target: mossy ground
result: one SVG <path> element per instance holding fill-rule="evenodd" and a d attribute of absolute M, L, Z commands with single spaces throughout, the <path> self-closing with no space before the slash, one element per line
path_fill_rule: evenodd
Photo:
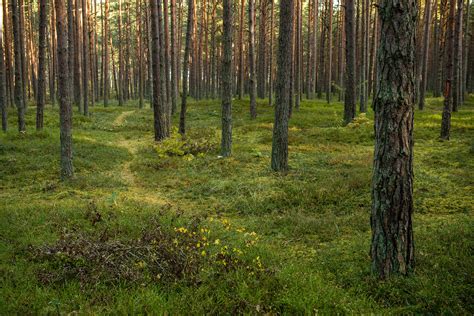
<path fill-rule="evenodd" d="M 442 99 L 429 99 L 426 110 L 415 114 L 415 212 L 416 272 L 413 276 L 379 282 L 370 275 L 369 241 L 370 190 L 373 147 L 373 114 L 362 117 L 348 127 L 342 127 L 342 104 L 326 105 L 323 101 L 302 102 L 301 110 L 294 113 L 290 126 L 290 171 L 285 176 L 270 171 L 273 110 L 263 101 L 259 103 L 257 120 L 249 120 L 248 100 L 234 102 L 234 143 L 232 159 L 218 159 L 220 116 L 220 101 L 190 102 L 188 115 L 189 140 L 207 140 L 204 152 L 192 155 L 181 152 L 181 142 L 177 138 L 157 147 L 153 142 L 151 109 L 138 110 L 134 101 L 125 107 L 92 107 L 90 118 L 74 113 L 74 162 L 76 177 L 66 182 L 59 181 L 59 155 L 58 110 L 49 108 L 45 112 L 45 130 L 34 132 L 34 106 L 27 111 L 27 134 L 16 133 L 14 109 L 9 112 L 10 131 L 0 138 L 0 314 L 92 313 L 117 314 L 153 313 L 190 314 L 212 313 L 216 314 L 269 312 L 293 314 L 332 313 L 392 313 L 473 314 L 474 221 L 472 215 L 474 203 L 474 101 L 473 97 L 452 119 L 452 140 L 439 142 Z M 258 256 L 268 273 L 257 275 L 241 268 L 218 275 L 203 275 L 199 284 L 151 282 L 147 284 L 121 283 L 84 287 L 74 279 L 63 284 L 45 285 L 38 280 L 37 272 L 44 264 L 29 260 L 28 247 L 54 243 L 65 230 L 88 234 L 109 230 L 120 240 L 136 238 L 144 226 L 157 218 L 170 228 L 184 226 L 197 219 L 204 225 L 212 225 L 211 218 L 227 224 L 213 228 L 213 236 L 231 244 L 242 238 L 242 229 L 256 232 L 260 238 L 254 247 L 245 248 L 242 256 L 250 263 Z M 103 217 L 99 223 L 90 222 L 90 206 Z"/>

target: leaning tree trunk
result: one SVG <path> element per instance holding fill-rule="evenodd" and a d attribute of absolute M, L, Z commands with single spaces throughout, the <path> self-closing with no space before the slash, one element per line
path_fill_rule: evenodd
<path fill-rule="evenodd" d="M 291 51 L 292 41 L 291 42 L 292 35 L 294 0 L 280 0 L 280 16 L 279 35 L 278 58 L 277 64 L 278 68 L 277 74 L 275 110 L 275 119 L 273 131 L 272 151 L 271 166 L 274 171 L 286 171 L 288 168 L 288 127 L 289 115 L 290 93 L 290 85 L 291 59 L 292 55 Z"/>
<path fill-rule="evenodd" d="M 227 157 L 231 155 L 232 149 L 232 73 L 232 24 L 233 20 L 232 15 L 232 0 L 223 0 L 223 39 L 222 37 L 223 44 L 222 67 L 221 71 L 222 77 L 222 131 L 221 154 L 222 156 Z"/>
<path fill-rule="evenodd" d="M 36 129 L 40 131 L 43 127 L 43 117 L 45 101 L 46 83 L 45 79 L 46 73 L 45 74 L 46 54 L 46 37 L 47 15 L 47 0 L 40 0 L 39 11 L 39 39 L 38 62 L 38 71 L 37 96 Z"/>
<path fill-rule="evenodd" d="M 249 79 L 250 88 L 249 86 L 250 97 L 250 110 L 251 118 L 256 118 L 257 113 L 256 112 L 256 98 L 257 90 L 255 68 L 256 68 L 255 55 L 255 0 L 249 0 L 248 8 L 249 20 L 249 74 L 250 72 Z"/>
<path fill-rule="evenodd" d="M 372 186 L 372 211 L 371 216 L 372 238 L 371 252 L 372 264 L 372 271 L 383 279 L 395 274 L 407 275 L 414 267 L 414 247 L 412 223 L 413 201 L 413 119 L 415 84 L 415 39 L 417 15 L 417 0 L 382 0 L 379 9 L 382 34 L 378 56 L 379 82 L 374 104 L 375 118 L 375 143 L 374 164 Z"/>
<path fill-rule="evenodd" d="M 345 0 L 345 20 L 346 42 L 346 87 L 344 103 L 344 122 L 347 124 L 351 122 L 354 118 L 356 113 L 356 93 L 355 70 L 355 41 L 354 8 L 354 0 Z"/>
<path fill-rule="evenodd" d="M 453 89 L 452 85 L 454 74 L 454 43 L 455 39 L 454 32 L 455 8 L 456 0 L 450 0 L 450 6 L 449 15 L 447 23 L 446 40 L 445 48 L 446 54 L 446 67 L 444 97 L 444 105 L 442 117 L 441 136 L 440 134 L 441 139 L 449 140 L 450 136 L 451 122 L 451 115 L 453 104 Z"/>
<path fill-rule="evenodd" d="M 193 19 L 194 15 L 194 0 L 188 0 L 188 17 L 187 24 L 186 39 L 184 55 L 183 64 L 182 83 L 183 89 L 181 103 L 180 121 L 179 126 L 179 130 L 180 134 L 184 135 L 186 131 L 186 116 L 187 102 L 188 88 L 189 78 L 188 74 L 189 70 L 189 62 L 192 44 L 192 40 L 194 23 Z"/>
<path fill-rule="evenodd" d="M 58 76 L 58 93 L 60 108 L 60 119 L 61 167 L 61 178 L 66 179 L 72 177 L 74 173 L 72 161 L 72 108 L 70 98 L 69 82 L 68 47 L 67 43 L 68 39 L 68 27 L 66 23 L 66 11 L 65 0 L 55 0 L 56 21 L 57 33 Z"/>

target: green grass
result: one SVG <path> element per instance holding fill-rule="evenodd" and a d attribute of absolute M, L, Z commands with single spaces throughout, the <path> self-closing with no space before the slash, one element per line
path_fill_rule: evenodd
<path fill-rule="evenodd" d="M 187 143 L 197 152 L 182 152 L 184 142 L 177 138 L 160 145 L 153 144 L 152 113 L 147 107 L 139 111 L 133 101 L 125 107 L 93 107 L 88 119 L 74 112 L 74 162 L 76 177 L 68 182 L 59 182 L 59 138 L 57 108 L 45 110 L 45 131 L 34 132 L 34 106 L 27 111 L 27 134 L 17 134 L 15 110 L 9 112 L 10 131 L 0 137 L 0 314 L 45 314 L 77 312 L 81 314 L 134 314 L 155 313 L 188 314 L 279 313 L 288 314 L 385 313 L 474 314 L 474 219 L 474 97 L 468 102 L 452 119 L 452 139 L 448 142 L 439 141 L 442 99 L 428 99 L 426 110 L 415 114 L 415 213 L 416 271 L 413 276 L 380 282 L 370 275 L 369 240 L 370 193 L 373 147 L 373 112 L 348 127 L 342 127 L 342 106 L 339 102 L 330 106 L 321 101 L 302 102 L 300 111 L 293 114 L 290 126 L 290 171 L 285 176 L 270 171 L 270 162 L 273 110 L 263 101 L 259 103 L 257 120 L 249 120 L 248 100 L 234 102 L 234 139 L 233 156 L 228 159 L 219 159 L 220 105 L 218 101 L 191 102 L 189 107 Z M 242 266 L 221 271 L 207 261 L 197 283 L 190 284 L 185 279 L 170 283 L 156 281 L 145 284 L 123 281 L 112 283 L 83 284 L 73 277 L 66 282 L 45 285 L 38 277 L 38 272 L 49 263 L 31 260 L 30 248 L 54 244 L 65 231 L 92 236 L 108 231 L 115 239 L 126 241 L 140 236 L 141 230 L 156 219 L 169 229 L 199 222 L 200 227 L 211 227 L 213 240 L 218 239 L 232 247 L 243 247 Z M 255 246 L 245 247 L 243 230 L 256 232 L 259 238 Z M 263 264 L 262 273 L 251 273 L 244 265 L 255 265 L 258 256 Z M 90 217 L 91 209 L 101 214 L 102 221 L 93 224 Z"/>

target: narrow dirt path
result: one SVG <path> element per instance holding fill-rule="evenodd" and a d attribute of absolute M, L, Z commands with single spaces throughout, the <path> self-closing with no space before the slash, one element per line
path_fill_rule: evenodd
<path fill-rule="evenodd" d="M 127 190 L 124 197 L 138 202 L 162 206 L 169 205 L 170 203 L 168 199 L 164 198 L 164 195 L 157 191 L 153 191 L 142 186 L 139 180 L 131 169 L 131 165 L 136 158 L 140 148 L 144 142 L 137 139 L 127 139 L 122 136 L 115 144 L 117 146 L 127 150 L 132 158 L 121 165 L 119 170 L 121 178 L 123 179 L 127 186 Z M 114 120 L 113 125 L 115 127 L 121 127 L 126 125 L 127 118 L 134 114 L 137 111 L 133 110 L 134 111 L 127 111 L 123 112 Z"/>

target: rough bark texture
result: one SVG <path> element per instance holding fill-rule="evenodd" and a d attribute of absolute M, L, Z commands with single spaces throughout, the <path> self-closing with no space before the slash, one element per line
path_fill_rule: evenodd
<path fill-rule="evenodd" d="M 250 113 L 252 118 L 256 118 L 256 101 L 257 87 L 256 76 L 255 45 L 255 0 L 249 0 L 248 10 L 249 22 L 249 83 L 250 105 Z"/>
<path fill-rule="evenodd" d="M 15 85 L 14 90 L 15 100 L 15 104 L 17 108 L 18 116 L 18 130 L 23 133 L 26 129 L 25 120 L 25 110 L 23 96 L 24 98 L 23 89 L 23 80 L 22 63 L 21 56 L 23 52 L 21 48 L 20 41 L 21 34 L 20 33 L 19 5 L 17 0 L 11 0 L 10 4 L 11 8 L 12 15 L 13 33 L 14 58 L 15 74 Z"/>
<path fill-rule="evenodd" d="M 152 57 L 153 79 L 153 97 L 154 125 L 155 141 L 161 141 L 167 137 L 168 137 L 167 128 L 167 117 L 166 108 L 163 100 L 161 83 L 162 84 L 160 68 L 160 35 L 158 25 L 158 7 L 157 0 L 150 0 L 152 44 Z"/>
<path fill-rule="evenodd" d="M 38 67 L 37 100 L 36 123 L 36 129 L 40 131 L 43 127 L 43 117 L 45 101 L 46 85 L 46 75 L 45 71 L 46 57 L 46 37 L 47 15 L 47 0 L 40 0 L 39 11 L 39 39 L 38 62 Z"/>
<path fill-rule="evenodd" d="M 275 110 L 275 119 L 273 131 L 272 152 L 271 166 L 274 171 L 286 171 L 288 168 L 288 123 L 289 117 L 290 91 L 291 53 L 293 16 L 294 0 L 280 0 L 279 44 L 277 65 L 278 69 L 277 74 Z"/>
<path fill-rule="evenodd" d="M 454 43 L 455 39 L 454 32 L 455 8 L 456 0 L 450 0 L 450 6 L 449 15 L 447 23 L 446 40 L 446 59 L 445 76 L 444 101 L 444 105 L 442 117 L 441 136 L 440 134 L 441 139 L 449 140 L 450 136 L 451 122 L 451 115 L 453 104 L 453 90 L 452 83 L 454 75 Z"/>
<path fill-rule="evenodd" d="M 372 186 L 372 212 L 371 216 L 372 238 L 371 252 L 372 262 L 372 271 L 381 278 L 386 278 L 394 274 L 407 275 L 414 267 L 414 247 L 412 223 L 413 202 L 413 115 L 415 84 L 415 39 L 417 12 L 417 5 L 416 0 L 382 0 L 379 9 L 382 34 L 378 56 L 379 84 L 374 105 L 375 115 L 375 141 L 374 164 Z"/>
<path fill-rule="evenodd" d="M 355 46 L 356 38 L 354 20 L 354 0 L 345 0 L 345 20 L 346 42 L 346 87 L 344 103 L 344 122 L 347 124 L 351 122 L 354 118 L 356 113 L 356 93 L 355 70 Z"/>
<path fill-rule="evenodd" d="M 221 70 L 222 76 L 222 131 L 221 154 L 222 156 L 227 157 L 231 155 L 232 149 L 232 73 L 232 32 L 233 34 L 232 25 L 233 21 L 232 14 L 232 0 L 223 0 L 223 45 L 222 66 Z"/>
<path fill-rule="evenodd" d="M 65 0 L 55 0 L 56 21 L 57 31 L 57 43 L 58 65 L 58 94 L 60 109 L 60 138 L 61 148 L 60 152 L 61 178 L 66 179 L 72 177 L 74 174 L 72 159 L 72 109 L 69 94 L 69 83 L 68 48 L 67 44 L 68 38 L 68 27 L 66 24 L 66 13 Z"/>
<path fill-rule="evenodd" d="M 194 0 L 188 0 L 188 17 L 187 24 L 186 39 L 183 63 L 182 83 L 183 89 L 181 101 L 181 106 L 180 119 L 179 130 L 180 134 L 184 135 L 186 131 L 186 115 L 187 101 L 188 91 L 189 75 L 188 77 L 189 69 L 189 61 L 191 52 L 194 21 L 193 22 L 194 12 Z"/>

